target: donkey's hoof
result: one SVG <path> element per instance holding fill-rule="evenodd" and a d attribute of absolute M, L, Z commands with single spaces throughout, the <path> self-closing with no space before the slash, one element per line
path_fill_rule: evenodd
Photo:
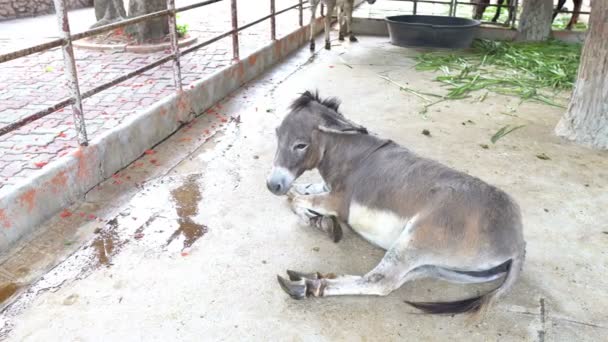
<path fill-rule="evenodd" d="M 330 237 L 335 244 L 340 241 L 343 235 L 343 234 L 339 220 L 334 216 L 328 217 L 330 216 L 323 216 L 320 223 L 323 231 L 327 232 Z"/>
<path fill-rule="evenodd" d="M 296 282 L 288 280 L 282 277 L 277 275 L 277 279 L 281 287 L 290 297 L 294 299 L 299 300 L 306 298 L 306 285 L 304 279 Z"/>
<path fill-rule="evenodd" d="M 349 39 L 351 43 L 352 42 L 358 42 L 358 40 L 354 35 L 350 35 Z"/>
<path fill-rule="evenodd" d="M 310 42 L 310 46 L 309 46 L 311 51 L 314 51 L 315 49 L 315 43 L 316 42 L 312 41 Z"/>
<path fill-rule="evenodd" d="M 286 270 L 289 277 L 289 280 L 294 281 L 299 281 L 305 279 L 319 279 L 319 273 L 304 273 L 290 270 Z"/>
<path fill-rule="evenodd" d="M 331 43 L 328 41 L 326 41 L 325 45 L 325 49 L 327 50 L 331 50 Z"/>
<path fill-rule="evenodd" d="M 340 34 L 338 39 L 340 40 L 338 41 L 344 41 L 344 35 L 342 34 Z"/>

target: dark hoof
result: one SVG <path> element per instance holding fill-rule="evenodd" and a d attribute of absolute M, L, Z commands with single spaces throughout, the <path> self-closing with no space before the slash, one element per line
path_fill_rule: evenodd
<path fill-rule="evenodd" d="M 331 44 L 328 40 L 325 44 L 325 49 L 327 50 L 331 50 Z"/>
<path fill-rule="evenodd" d="M 352 42 L 358 42 L 358 40 L 355 36 L 351 35 L 349 39 L 351 43 Z"/>
<path fill-rule="evenodd" d="M 316 43 L 312 42 L 310 44 L 310 50 L 313 51 L 315 50 L 315 44 Z"/>
<path fill-rule="evenodd" d="M 344 35 L 342 34 L 340 34 L 338 39 L 340 40 L 338 41 L 344 41 Z"/>
<path fill-rule="evenodd" d="M 291 281 L 299 281 L 305 279 L 318 279 L 320 278 L 318 273 L 303 273 L 295 271 L 289 270 L 287 270 L 287 273 Z"/>
<path fill-rule="evenodd" d="M 329 217 L 328 216 L 322 218 L 321 224 L 324 231 L 326 231 L 334 243 L 339 242 L 343 236 L 343 232 L 340 223 L 337 218 L 333 216 Z"/>
<path fill-rule="evenodd" d="M 294 282 L 287 280 L 282 277 L 277 275 L 277 279 L 281 287 L 290 297 L 294 299 L 299 300 L 306 298 L 306 286 L 304 281 Z"/>

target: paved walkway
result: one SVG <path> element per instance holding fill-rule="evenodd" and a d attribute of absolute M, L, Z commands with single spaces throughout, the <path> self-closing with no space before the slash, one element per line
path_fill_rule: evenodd
<path fill-rule="evenodd" d="M 49 106 L 69 96 L 65 83 L 61 50 L 58 48 L 0 64 L 0 126 L 4 126 Z M 68 107 L 0 138 L 0 188 L 5 188 L 33 175 L 52 161 L 77 147 L 71 109 Z M 138 110 L 148 106 L 175 91 L 173 83 L 171 62 L 161 66 L 82 101 L 88 134 L 90 139 L 119 124 Z M 93 51 L 76 48 L 75 52 L 81 91 L 85 91 L 152 62 L 163 56 L 165 52 L 143 54 Z M 18 20 L 0 23 L 0 51 L 10 51 L 57 38 L 56 18 L 51 15 L 35 18 Z M 232 38 L 226 38 L 182 58 L 182 79 L 184 87 L 232 63 Z M 198 36 L 199 42 L 230 30 L 230 1 L 224 1 L 209 6 L 181 13 L 177 22 L 188 24 L 190 34 Z M 241 57 L 270 42 L 270 21 L 266 21 L 240 33 Z M 262 6 L 261 2 L 239 1 L 239 23 L 243 25 L 268 14 L 271 6 Z M 93 8 L 71 11 L 70 20 L 73 33 L 83 31 L 94 22 Z M 297 9 L 278 16 L 277 21 L 277 34 L 279 38 L 299 27 Z M 297 0 L 276 0 L 277 11 L 297 3 Z M 183 1 L 177 0 L 177 7 L 198 1 L 189 0 Z"/>

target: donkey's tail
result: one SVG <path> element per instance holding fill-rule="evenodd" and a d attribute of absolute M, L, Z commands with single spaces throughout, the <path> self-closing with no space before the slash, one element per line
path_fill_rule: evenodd
<path fill-rule="evenodd" d="M 494 290 L 480 296 L 462 300 L 447 302 L 414 302 L 406 301 L 406 303 L 418 309 L 430 314 L 445 314 L 470 313 L 476 313 L 487 307 L 492 305 L 494 301 L 506 293 L 515 283 L 521 272 L 525 256 L 523 251 L 521 254 L 510 260 L 508 267 L 506 276 L 502 284 Z"/>

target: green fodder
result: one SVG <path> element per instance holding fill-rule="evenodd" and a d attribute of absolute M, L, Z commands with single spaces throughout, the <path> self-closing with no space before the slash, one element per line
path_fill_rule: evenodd
<path fill-rule="evenodd" d="M 525 100 L 535 100 L 551 105 L 562 107 L 557 98 L 558 92 L 572 89 L 576 76 L 580 58 L 581 44 L 568 44 L 554 40 L 540 43 L 503 42 L 483 40 L 477 40 L 470 51 L 459 53 L 433 52 L 417 56 L 416 70 L 435 71 L 441 71 L 442 75 L 438 76 L 436 80 L 446 85 L 448 92 L 445 99 L 455 99 L 468 97 L 471 92 L 484 90 L 501 94 L 517 96 Z"/>

